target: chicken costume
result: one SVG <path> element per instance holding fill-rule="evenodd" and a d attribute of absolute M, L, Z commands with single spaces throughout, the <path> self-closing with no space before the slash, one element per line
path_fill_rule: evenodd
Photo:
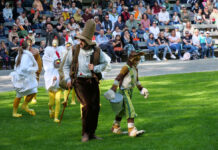
<path fill-rule="evenodd" d="M 21 117 L 22 115 L 23 114 L 18 114 L 17 111 L 20 101 L 23 96 L 27 96 L 26 97 L 23 104 L 22 105 L 22 109 L 29 113 L 30 115 L 35 116 L 36 114 L 34 110 L 33 109 L 29 109 L 28 104 L 30 102 L 37 92 L 38 83 L 36 79 L 36 71 L 38 70 L 38 66 L 32 54 L 32 53 L 27 50 L 26 51 L 28 45 L 26 41 L 25 40 L 22 44 L 22 48 L 19 49 L 18 54 L 18 55 L 15 60 L 15 64 L 14 71 L 10 73 L 12 83 L 16 91 L 16 97 L 14 100 L 13 108 L 13 112 L 12 116 L 15 117 Z"/>
<path fill-rule="evenodd" d="M 115 99 L 115 91 L 116 93 L 118 86 L 119 88 L 118 94 L 122 95 L 121 108 L 116 114 L 115 120 L 112 127 L 112 132 L 116 134 L 121 134 L 122 132 L 121 133 L 120 123 L 122 119 L 125 115 L 128 123 L 128 132 L 129 136 L 134 137 L 144 133 L 144 130 L 142 130 L 138 131 L 135 126 L 134 123 L 134 118 L 136 117 L 136 113 L 134 107 L 132 103 L 132 95 L 133 89 L 136 85 L 141 94 L 146 98 L 147 98 L 149 94 L 147 89 L 142 87 L 138 79 L 138 71 L 137 66 L 140 60 L 140 56 L 144 55 L 144 53 L 139 53 L 132 51 L 128 59 L 127 65 L 123 66 L 118 76 L 117 76 L 111 89 L 107 91 L 104 95 L 107 99 L 111 101 Z"/>
<path fill-rule="evenodd" d="M 60 66 L 62 58 L 63 51 L 62 47 L 58 47 L 58 41 L 56 37 L 55 38 L 52 42 L 52 46 L 49 46 L 45 48 L 43 58 L 42 57 L 43 62 L 43 66 L 45 71 L 44 75 L 45 83 L 45 88 L 48 90 L 49 94 L 49 114 L 50 118 L 54 118 L 54 122 L 59 122 L 58 116 L 59 116 L 60 109 L 60 105 L 61 93 L 62 91 L 60 87 L 59 86 L 59 74 L 58 70 Z M 53 108 L 54 106 L 55 104 L 55 109 Z"/>

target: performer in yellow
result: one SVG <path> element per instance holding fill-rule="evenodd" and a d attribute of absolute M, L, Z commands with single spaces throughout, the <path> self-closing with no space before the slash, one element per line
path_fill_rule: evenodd
<path fill-rule="evenodd" d="M 13 112 L 12 116 L 15 117 L 21 117 L 22 115 L 23 114 L 18 114 L 17 111 L 20 101 L 23 96 L 27 96 L 26 97 L 23 104 L 22 105 L 22 109 L 29 113 L 30 115 L 35 116 L 36 114 L 34 110 L 33 109 L 29 109 L 28 104 L 36 94 L 37 92 L 38 83 L 36 79 L 35 74 L 38 69 L 38 65 L 33 56 L 32 53 L 27 50 L 28 45 L 26 41 L 24 41 L 21 48 L 19 48 L 18 52 L 18 56 L 16 57 L 15 64 L 15 68 L 13 72 L 11 73 L 10 74 L 12 83 L 16 91 L 16 97 L 14 100 L 13 108 Z"/>
<path fill-rule="evenodd" d="M 45 51 L 42 59 L 43 61 L 43 66 L 45 71 L 44 76 L 45 82 L 45 86 L 49 93 L 49 112 L 50 118 L 54 118 L 54 122 L 59 122 L 58 116 L 59 116 L 60 109 L 60 105 L 61 93 L 62 91 L 60 87 L 59 86 L 59 76 L 58 69 L 59 69 L 62 58 L 61 54 L 63 49 L 59 47 L 58 46 L 58 41 L 56 36 L 52 42 L 52 46 L 49 46 L 45 48 Z M 55 109 L 53 108 L 54 106 L 55 104 Z"/>
<path fill-rule="evenodd" d="M 38 82 L 39 84 L 39 80 L 40 74 L 42 70 L 42 61 L 40 56 L 39 51 L 38 49 L 32 47 L 32 40 L 30 39 L 28 39 L 26 40 L 28 45 L 28 49 L 33 55 L 38 65 L 38 69 L 36 73 L 36 79 Z M 32 100 L 31 103 L 31 104 L 35 104 L 37 103 L 36 96 L 37 95 L 35 95 Z"/>

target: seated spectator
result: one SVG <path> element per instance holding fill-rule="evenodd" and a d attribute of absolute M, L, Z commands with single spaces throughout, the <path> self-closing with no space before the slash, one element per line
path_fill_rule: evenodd
<path fill-rule="evenodd" d="M 64 21 L 66 21 L 70 19 L 69 11 L 68 8 L 65 8 L 63 12 L 62 11 L 62 16 L 64 19 Z"/>
<path fill-rule="evenodd" d="M 183 59 L 181 55 L 181 43 L 180 45 L 181 39 L 180 38 L 176 36 L 176 33 L 174 28 L 171 32 L 171 35 L 169 37 L 169 41 L 170 49 L 176 51 L 175 54 L 179 54 L 178 55 L 181 61 Z"/>
<path fill-rule="evenodd" d="M 50 10 L 50 4 L 47 0 L 43 0 L 42 7 L 43 5 L 43 10 L 42 14 L 52 14 L 52 12 Z"/>
<path fill-rule="evenodd" d="M 114 32 L 113 30 L 112 36 L 114 40 L 116 36 L 119 35 L 121 36 L 121 32 L 118 26 L 117 25 Z"/>
<path fill-rule="evenodd" d="M 176 36 L 181 39 L 181 32 L 179 31 L 179 27 L 177 25 L 175 28 Z"/>
<path fill-rule="evenodd" d="M 57 19 L 60 18 L 62 15 L 62 7 L 60 2 L 58 2 L 57 5 L 56 9 L 54 6 L 53 9 L 53 14 L 55 18 L 55 20 L 59 20 Z"/>
<path fill-rule="evenodd" d="M 96 4 L 93 5 L 92 13 L 94 16 L 98 14 L 98 5 Z"/>
<path fill-rule="evenodd" d="M 0 38 L 6 38 L 5 31 L 6 30 L 4 26 L 2 25 L 4 24 L 0 24 Z"/>
<path fill-rule="evenodd" d="M 32 8 L 33 6 L 34 10 L 36 10 L 42 12 L 43 11 L 43 7 L 41 1 L 39 0 L 34 0 Z"/>
<path fill-rule="evenodd" d="M 134 47 L 138 50 L 138 48 L 139 50 L 138 45 L 140 41 L 138 34 L 136 31 L 136 28 L 134 27 L 132 27 L 131 38 L 133 39 L 133 43 Z"/>
<path fill-rule="evenodd" d="M 170 35 L 169 30 L 169 28 L 165 28 L 164 31 L 164 36 L 167 40 L 168 39 Z"/>
<path fill-rule="evenodd" d="M 150 35 L 149 30 L 149 28 L 145 28 L 145 33 L 143 34 L 143 38 L 146 43 L 149 38 L 149 33 Z"/>
<path fill-rule="evenodd" d="M 205 7 L 207 7 L 209 12 L 212 12 L 213 10 L 213 2 L 212 4 L 211 0 L 206 0 L 206 2 L 202 2 L 202 3 L 205 9 Z"/>
<path fill-rule="evenodd" d="M 123 1 L 118 1 L 117 4 L 117 12 L 120 16 L 122 12 L 123 9 L 124 11 L 124 1 L 122 0 Z"/>
<path fill-rule="evenodd" d="M 201 49 L 200 41 L 199 30 L 197 29 L 196 28 L 192 37 L 192 42 L 193 44 L 197 50 L 196 51 L 199 56 L 200 54 L 199 53 L 199 49 Z"/>
<path fill-rule="evenodd" d="M 103 30 L 104 28 L 105 34 L 107 31 L 109 27 L 110 30 L 114 29 L 111 27 L 113 27 L 112 23 L 109 19 L 109 16 L 107 15 L 105 15 L 105 19 L 102 24 Z"/>
<path fill-rule="evenodd" d="M 144 34 L 145 33 L 145 29 L 143 28 L 141 24 L 139 24 L 138 27 L 137 32 L 136 30 L 137 34 Z"/>
<path fill-rule="evenodd" d="M 2 42 L 1 40 L 0 47 L 0 59 L 4 60 L 2 61 L 3 63 L 3 69 L 10 69 L 11 68 L 10 63 L 10 59 L 8 55 L 8 50 L 6 45 L 3 40 Z"/>
<path fill-rule="evenodd" d="M 158 20 L 161 26 L 162 25 L 168 25 L 170 23 L 170 19 L 169 14 L 166 10 L 166 7 L 164 6 L 163 5 L 161 11 L 158 15 Z"/>
<path fill-rule="evenodd" d="M 85 12 L 82 16 L 84 23 L 88 20 L 93 18 L 93 16 L 90 12 L 88 8 L 86 8 Z"/>
<path fill-rule="evenodd" d="M 21 4 L 21 1 L 17 1 L 15 6 L 13 10 L 13 18 L 14 20 L 24 12 L 24 9 Z"/>
<path fill-rule="evenodd" d="M 203 17 L 204 23 L 209 24 L 210 22 L 210 13 L 207 6 L 204 8 Z"/>
<path fill-rule="evenodd" d="M 158 56 L 158 50 L 159 52 L 158 46 L 155 42 L 154 36 L 153 33 L 150 33 L 149 35 L 149 39 L 147 41 L 147 45 L 148 49 L 153 51 L 154 53 L 153 58 L 157 60 L 158 61 L 160 61 L 160 58 Z"/>
<path fill-rule="evenodd" d="M 11 32 L 9 32 L 8 39 L 11 43 L 12 41 L 12 37 L 18 37 L 18 39 L 19 41 L 19 37 L 17 31 L 17 26 L 14 25 L 12 28 Z"/>
<path fill-rule="evenodd" d="M 168 44 L 168 42 L 167 38 L 164 37 L 164 32 L 162 31 L 161 30 L 160 35 L 157 40 L 158 44 L 159 44 L 158 49 L 160 50 L 164 50 L 163 56 L 163 60 L 166 61 L 167 60 L 166 58 L 167 50 L 170 54 L 170 56 L 172 59 L 176 59 L 177 58 L 173 55 L 171 50 Z"/>
<path fill-rule="evenodd" d="M 126 29 L 125 31 L 124 29 L 123 40 L 124 46 L 124 50 L 127 52 L 128 56 L 130 56 L 128 55 L 132 52 L 130 51 L 135 51 L 135 48 L 134 48 L 132 39 L 129 33 L 128 29 Z"/>
<path fill-rule="evenodd" d="M 18 39 L 19 40 L 18 36 L 13 36 L 12 38 L 12 42 L 9 43 L 9 56 L 14 58 L 14 61 L 16 57 L 18 52 L 19 47 L 20 47 L 19 43 Z"/>
<path fill-rule="evenodd" d="M 44 54 L 44 50 L 46 46 L 46 43 L 43 39 L 40 43 L 39 52 L 41 57 L 41 59 Z"/>
<path fill-rule="evenodd" d="M 122 32 L 123 28 L 124 30 L 125 24 L 122 20 L 122 16 L 118 16 L 118 20 L 115 22 L 114 26 L 114 30 L 115 30 L 117 26 Z"/>
<path fill-rule="evenodd" d="M 62 45 L 63 45 L 68 42 L 69 42 L 73 45 L 74 45 L 73 41 L 70 35 L 70 31 L 69 33 L 65 28 L 62 32 L 62 35 L 60 32 L 61 36 L 60 34 L 61 39 L 60 43 L 62 43 Z"/>
<path fill-rule="evenodd" d="M 214 6 L 213 11 L 210 16 L 210 19 L 212 23 L 216 23 L 217 25 L 218 21 L 218 12 L 216 6 L 215 8 Z"/>
<path fill-rule="evenodd" d="M 32 43 L 32 45 L 35 45 L 35 32 L 34 34 L 32 30 L 29 30 L 28 32 L 28 36 L 27 34 L 26 39 L 31 39 Z"/>
<path fill-rule="evenodd" d="M 58 7 L 58 3 L 60 3 L 62 6 L 62 0 L 53 0 L 52 5 L 52 7 L 53 9 Z"/>
<path fill-rule="evenodd" d="M 211 57 L 212 58 L 216 58 L 214 54 L 214 48 L 213 44 L 212 39 L 210 36 L 210 32 L 208 30 L 206 33 L 206 42 L 207 56 L 210 57 L 210 49 L 212 54 Z"/>
<path fill-rule="evenodd" d="M 6 1 L 5 8 L 3 9 L 3 13 L 4 21 L 7 22 L 14 22 L 13 18 L 12 9 L 10 8 L 10 4 L 7 2 Z"/>
<path fill-rule="evenodd" d="M 55 37 L 57 37 L 59 42 L 59 45 L 62 45 L 64 43 L 61 43 L 61 39 L 58 33 L 53 30 L 53 25 L 51 23 L 47 23 L 46 26 L 46 46 L 52 46 L 52 42 Z"/>
<path fill-rule="evenodd" d="M 98 16 L 95 16 L 94 19 L 96 26 L 95 34 L 93 35 L 98 35 L 99 34 L 102 27 L 101 23 Z"/>
<path fill-rule="evenodd" d="M 152 8 L 152 14 L 155 15 L 157 15 L 161 10 L 161 8 L 158 4 L 156 0 L 154 3 L 154 6 Z"/>
<path fill-rule="evenodd" d="M 58 23 L 56 27 L 57 32 L 63 32 L 64 29 L 65 31 L 65 26 L 64 19 L 65 18 L 61 17 L 58 19 Z"/>
<path fill-rule="evenodd" d="M 194 28 L 191 24 L 191 22 L 187 22 L 186 25 L 183 30 L 183 36 L 185 36 L 185 31 L 189 31 L 189 34 L 193 35 L 194 31 Z"/>
<path fill-rule="evenodd" d="M 104 34 L 104 30 L 102 29 L 101 28 L 100 33 L 96 38 L 96 42 L 98 46 L 99 44 L 99 46 L 104 52 L 105 50 L 110 57 L 112 61 L 112 58 L 116 58 L 116 57 L 115 53 L 113 49 L 113 45 L 111 44 L 109 40 Z"/>
<path fill-rule="evenodd" d="M 27 20 L 24 21 L 24 26 L 23 26 L 26 31 L 28 31 L 32 30 L 31 23 L 27 22 L 29 21 Z"/>
<path fill-rule="evenodd" d="M 201 56 L 202 60 L 204 57 L 205 59 L 207 54 L 206 43 L 206 38 L 204 34 L 204 31 L 201 31 L 200 34 L 199 38 L 201 49 Z"/>
<path fill-rule="evenodd" d="M 176 14 L 180 14 L 181 12 L 181 7 L 180 0 L 176 0 L 176 3 L 173 7 L 173 11 L 176 12 L 178 13 Z"/>
<path fill-rule="evenodd" d="M 134 7 L 133 16 L 134 14 L 134 19 L 138 21 L 140 21 L 142 17 L 142 15 L 138 8 L 138 5 L 135 5 Z"/>
<path fill-rule="evenodd" d="M 145 6 L 144 8 L 143 2 L 140 2 L 139 5 L 138 9 L 142 15 L 143 14 L 146 12 Z"/>
<path fill-rule="evenodd" d="M 124 10 L 121 15 L 124 23 L 125 22 L 128 20 L 129 20 L 130 16 L 130 15 L 128 11 L 128 6 L 127 8 L 125 5 Z"/>
<path fill-rule="evenodd" d="M 100 7 L 98 10 L 97 16 L 98 16 L 101 23 L 102 23 L 104 19 L 102 9 Z"/>
<path fill-rule="evenodd" d="M 151 10 L 149 6 L 146 11 L 146 13 L 148 17 L 149 21 L 150 19 L 150 24 L 152 24 L 154 20 L 154 18 Z"/>
<path fill-rule="evenodd" d="M 180 18 L 179 17 L 177 13 L 178 12 L 174 12 L 172 20 L 173 25 L 174 24 L 181 24 Z"/>
<path fill-rule="evenodd" d="M 137 30 L 138 26 L 138 22 L 134 19 L 134 15 L 132 14 L 131 13 L 130 18 L 127 22 L 126 20 L 126 26 L 127 26 L 129 31 L 133 30 L 132 29 L 132 27 L 135 27 Z"/>
<path fill-rule="evenodd" d="M 184 24 L 185 23 L 191 20 L 190 15 L 190 14 L 187 10 L 187 9 L 184 5 L 180 6 L 182 7 L 181 20 Z"/>
<path fill-rule="evenodd" d="M 74 2 L 72 2 L 72 6 L 69 10 L 69 11 L 72 17 L 74 14 L 75 14 L 78 9 L 76 6 L 76 3 Z"/>
<path fill-rule="evenodd" d="M 32 22 L 32 28 L 37 29 L 38 29 L 42 28 L 42 24 L 40 22 L 40 12 L 39 11 L 35 11 L 35 14 L 30 17 L 32 17 L 31 21 L 32 20 L 31 24 Z"/>
<path fill-rule="evenodd" d="M 154 38 L 157 39 L 160 32 L 160 30 L 158 26 L 157 27 L 157 23 L 155 20 L 152 25 L 149 29 L 150 33 L 153 33 Z"/>
<path fill-rule="evenodd" d="M 81 10 L 79 9 L 78 8 L 76 12 L 73 16 L 75 20 L 77 24 L 78 22 L 80 24 L 82 21 Z"/>
<path fill-rule="evenodd" d="M 120 35 L 116 35 L 115 39 L 112 44 L 113 44 L 115 55 L 116 53 L 117 58 L 117 62 L 121 62 L 122 58 L 123 53 L 124 55 L 123 45 L 121 40 L 121 36 Z"/>
<path fill-rule="evenodd" d="M 141 24 L 143 29 L 145 30 L 145 28 L 149 28 L 151 23 L 149 18 L 148 18 L 147 14 L 144 13 L 142 16 Z"/>
<path fill-rule="evenodd" d="M 28 32 L 27 32 L 22 24 L 20 24 L 20 21 L 18 17 L 15 22 L 15 24 L 18 28 L 17 29 L 18 36 L 21 38 L 25 38 L 23 37 L 27 36 Z"/>
<path fill-rule="evenodd" d="M 112 40 L 112 33 L 110 29 L 108 28 L 107 33 L 106 31 L 105 35 L 109 40 Z"/>
<path fill-rule="evenodd" d="M 192 54 L 193 52 L 197 50 L 196 47 L 193 46 L 192 39 L 192 35 L 188 32 L 190 31 L 185 31 L 185 36 L 183 38 L 183 48 L 188 52 Z"/>
<path fill-rule="evenodd" d="M 113 8 L 111 13 L 109 13 L 109 19 L 112 23 L 112 29 L 110 30 L 114 29 L 115 25 L 115 23 L 118 19 L 118 15 L 119 16 L 116 11 L 116 8 Z"/>
<path fill-rule="evenodd" d="M 80 0 L 74 0 L 75 4 L 76 2 L 76 7 L 80 9 L 82 9 L 82 2 L 81 4 Z"/>
<path fill-rule="evenodd" d="M 26 12 L 25 11 L 18 17 L 20 21 L 21 26 L 22 25 L 24 25 L 24 20 L 28 20 L 26 16 Z"/>
<path fill-rule="evenodd" d="M 197 14 L 195 14 L 194 20 L 196 24 L 202 24 L 204 21 L 202 9 L 199 9 L 199 10 Z"/>
<path fill-rule="evenodd" d="M 170 7 L 169 0 L 165 0 L 163 4 L 164 5 L 166 6 L 166 10 L 169 11 L 170 11 Z"/>
<path fill-rule="evenodd" d="M 1 10 L 0 13 L 0 23 L 4 23 L 5 21 L 3 16 L 3 12 Z"/>
<path fill-rule="evenodd" d="M 192 12 L 195 14 L 197 14 L 200 8 L 198 2 L 196 2 L 192 8 Z"/>

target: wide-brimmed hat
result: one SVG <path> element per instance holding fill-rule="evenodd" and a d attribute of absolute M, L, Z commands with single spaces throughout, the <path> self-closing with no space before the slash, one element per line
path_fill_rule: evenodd
<path fill-rule="evenodd" d="M 138 52 L 132 51 L 129 56 L 128 60 L 132 62 L 137 58 L 141 58 L 139 57 L 145 55 L 145 53 L 143 52 Z"/>
<path fill-rule="evenodd" d="M 84 28 L 82 33 L 81 34 L 76 36 L 75 38 L 83 40 L 89 45 L 96 45 L 96 43 L 94 42 L 92 42 L 92 38 L 93 38 L 96 27 L 96 25 L 93 19 L 91 19 L 87 21 Z"/>

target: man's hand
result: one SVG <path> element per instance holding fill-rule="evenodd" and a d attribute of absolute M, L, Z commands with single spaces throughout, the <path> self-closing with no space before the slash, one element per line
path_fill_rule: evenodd
<path fill-rule="evenodd" d="M 90 71 L 94 70 L 94 65 L 93 64 L 89 64 L 88 67 Z"/>
<path fill-rule="evenodd" d="M 71 89 L 72 83 L 71 85 L 71 81 L 70 79 L 67 83 L 68 90 L 70 87 Z"/>
<path fill-rule="evenodd" d="M 140 95 L 143 95 L 145 99 L 147 99 L 149 95 L 149 93 L 147 89 L 145 88 L 143 88 L 140 93 L 142 94 Z"/>

